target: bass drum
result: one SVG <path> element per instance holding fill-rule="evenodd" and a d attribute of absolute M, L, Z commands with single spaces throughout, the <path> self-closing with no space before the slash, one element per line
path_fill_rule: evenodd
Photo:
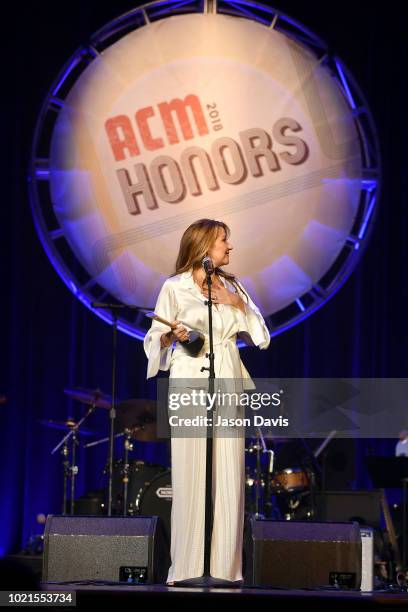
<path fill-rule="evenodd" d="M 136 498 L 136 506 L 138 515 L 145 516 L 157 516 L 161 518 L 167 540 L 170 544 L 171 515 L 172 499 L 172 493 L 171 470 L 167 470 L 154 477 L 151 481 L 146 483 L 140 490 Z"/>
<path fill-rule="evenodd" d="M 158 464 L 153 464 L 137 460 L 131 460 L 129 463 L 129 477 L 127 497 L 127 515 L 133 516 L 138 513 L 137 504 L 137 500 L 140 490 L 153 479 L 157 475 L 166 471 L 166 468 Z M 123 471 L 123 460 L 119 460 L 114 463 L 113 472 L 112 501 L 112 508 L 115 515 L 123 515 L 124 484 L 123 481 L 124 476 Z"/>

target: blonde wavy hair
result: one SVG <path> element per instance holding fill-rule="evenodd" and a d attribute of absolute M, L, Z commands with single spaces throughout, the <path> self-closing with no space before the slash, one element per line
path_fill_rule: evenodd
<path fill-rule="evenodd" d="M 221 228 L 225 230 L 227 240 L 230 235 L 230 229 L 224 222 L 208 219 L 201 219 L 191 224 L 184 232 L 180 242 L 179 252 L 176 260 L 175 271 L 171 276 L 183 273 L 191 268 L 195 270 L 202 267 L 202 261 L 215 242 Z M 237 281 L 235 275 L 226 271 L 219 267 L 215 267 L 215 273 L 229 281 L 236 289 L 248 297 L 245 291 Z"/>

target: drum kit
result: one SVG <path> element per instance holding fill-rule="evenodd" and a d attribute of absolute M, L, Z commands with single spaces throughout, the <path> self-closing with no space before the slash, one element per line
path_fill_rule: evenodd
<path fill-rule="evenodd" d="M 147 463 L 131 457 L 135 442 L 157 442 L 156 402 L 148 399 L 131 399 L 117 403 L 114 438 L 123 440 L 123 458 L 115 461 L 113 467 L 112 498 L 112 515 L 157 515 L 162 518 L 166 532 L 170 534 L 170 522 L 172 491 L 171 486 L 171 471 L 165 466 Z M 91 514 L 105 514 L 107 505 L 106 493 L 96 496 L 86 495 L 88 505 L 84 504 L 84 498 L 75 500 L 75 484 L 79 469 L 77 463 L 77 448 L 79 444 L 86 449 L 110 442 L 107 436 L 84 444 L 82 437 L 97 436 L 98 432 L 83 426 L 86 419 L 98 408 L 109 412 L 112 404 L 111 397 L 98 389 L 94 390 L 78 387 L 64 389 L 64 393 L 70 398 L 88 406 L 86 414 L 78 422 L 70 418 L 65 421 L 59 421 L 51 419 L 38 421 L 40 425 L 66 432 L 64 436 L 52 450 L 51 455 L 59 450 L 63 458 L 63 493 L 62 514 L 72 514 L 82 513 L 83 508 L 92 508 Z M 106 465 L 103 472 L 107 473 Z"/>
<path fill-rule="evenodd" d="M 315 485 L 315 472 L 305 463 L 301 465 L 275 469 L 275 459 L 280 457 L 283 446 L 294 440 L 286 438 L 267 436 L 258 428 L 255 438 L 251 439 L 245 449 L 246 455 L 246 477 L 245 481 L 246 495 L 245 511 L 259 518 L 270 518 L 278 520 L 301 520 L 310 519 L 313 515 L 313 492 Z"/>
<path fill-rule="evenodd" d="M 136 442 L 157 442 L 157 426 L 156 401 L 147 399 L 132 399 L 117 402 L 114 438 L 123 440 L 123 457 L 113 463 L 112 500 L 112 514 L 117 515 L 135 516 L 140 515 L 156 515 L 162 518 L 166 532 L 169 536 L 172 494 L 171 481 L 171 470 L 162 465 L 147 463 L 136 458 L 132 454 Z M 292 520 L 299 520 L 311 517 L 313 513 L 311 494 L 314 486 L 314 472 L 308 467 L 294 465 L 274 470 L 275 459 L 280 456 L 280 449 L 289 439 L 265 436 L 259 428 L 255 437 L 247 441 L 246 448 L 245 507 L 247 512 L 259 517 Z M 94 390 L 78 387 L 64 389 L 65 394 L 73 400 L 78 401 L 88 407 L 86 414 L 77 422 L 71 419 L 65 421 L 41 420 L 40 424 L 47 427 L 68 432 L 50 453 L 54 455 L 60 448 L 63 459 L 63 514 L 78 514 L 82 505 L 75 498 L 75 481 L 79 471 L 76 462 L 76 450 L 81 437 L 96 436 L 97 432 L 82 426 L 86 419 L 97 409 L 109 411 L 111 407 L 111 397 L 98 389 Z M 106 514 L 106 494 L 98 499 L 98 507 L 94 507 L 92 513 Z M 81 444 L 85 449 L 109 442 L 109 436 Z M 70 482 L 70 495 L 68 500 L 68 486 Z"/>

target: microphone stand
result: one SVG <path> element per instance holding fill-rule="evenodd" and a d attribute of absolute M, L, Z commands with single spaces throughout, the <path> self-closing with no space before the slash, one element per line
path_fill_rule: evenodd
<path fill-rule="evenodd" d="M 206 457 L 205 509 L 204 550 L 204 573 L 202 577 L 188 579 L 176 582 L 177 586 L 218 587 L 233 585 L 232 581 L 214 578 L 210 574 L 211 537 L 213 522 L 212 491 L 213 440 L 214 405 L 209 409 L 208 397 L 213 397 L 215 386 L 215 376 L 213 344 L 212 305 L 211 289 L 212 285 L 211 274 L 215 271 L 205 268 L 206 274 L 206 280 L 208 288 L 208 298 L 205 302 L 208 307 L 209 335 L 209 353 L 205 354 L 209 361 L 209 367 L 202 366 L 201 371 L 208 370 L 208 385 L 207 406 Z"/>
<path fill-rule="evenodd" d="M 91 305 L 94 308 L 110 310 L 113 318 L 112 335 L 112 402 L 109 415 L 110 421 L 109 446 L 108 463 L 108 502 L 107 515 L 112 516 L 112 503 L 113 481 L 113 465 L 115 430 L 116 408 L 116 373 L 117 351 L 117 311 L 123 309 L 131 309 L 140 310 L 138 306 L 123 304 L 116 304 L 96 302 L 92 302 Z M 125 496 L 127 493 L 127 483 L 125 478 L 124 484 L 125 488 Z"/>
<path fill-rule="evenodd" d="M 110 423 L 109 444 L 108 467 L 108 516 L 112 516 L 112 501 L 113 479 L 113 466 L 114 444 L 114 434 L 116 414 L 116 373 L 117 351 L 117 315 L 116 311 L 112 309 L 111 311 L 113 319 L 112 354 L 112 402 L 110 412 Z"/>

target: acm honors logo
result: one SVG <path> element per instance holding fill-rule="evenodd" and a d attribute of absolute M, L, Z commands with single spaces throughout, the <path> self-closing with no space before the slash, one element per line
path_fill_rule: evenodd
<path fill-rule="evenodd" d="M 223 136 L 216 138 L 207 149 L 196 144 L 190 144 L 176 157 L 166 154 L 160 154 L 160 150 L 166 149 L 166 153 L 172 145 L 199 139 L 224 129 L 216 103 L 203 104 L 198 95 L 190 94 L 183 99 L 177 98 L 137 110 L 133 116 L 122 114 L 108 118 L 105 123 L 105 129 L 116 167 L 116 174 L 129 214 L 138 215 L 142 213 L 142 205 L 151 210 L 159 208 L 159 201 L 174 204 L 181 202 L 188 196 L 200 197 L 207 190 L 215 192 L 221 189 L 223 184 L 236 185 L 243 184 L 249 175 L 256 178 L 264 176 L 265 164 L 270 173 L 280 172 L 283 165 L 296 166 L 305 163 L 309 156 L 309 146 L 298 134 L 303 132 L 302 125 L 293 117 L 282 117 L 273 122 L 270 129 L 255 127 L 238 131 L 238 138 Z M 143 155 L 143 151 L 158 151 L 158 155 L 148 164 L 137 160 Z M 127 160 L 135 160 L 131 170 L 120 164 Z M 261 164 L 262 157 L 267 163 Z"/>

